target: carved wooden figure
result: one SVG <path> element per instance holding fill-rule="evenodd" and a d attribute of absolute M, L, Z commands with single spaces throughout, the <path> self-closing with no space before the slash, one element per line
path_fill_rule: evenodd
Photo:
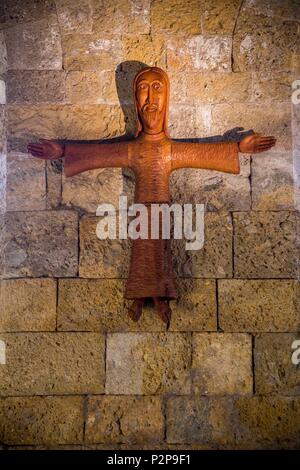
<path fill-rule="evenodd" d="M 275 145 L 275 138 L 271 136 L 265 137 L 259 134 L 253 134 L 244 138 L 240 142 L 198 143 L 178 142 L 169 138 L 167 127 L 169 96 L 169 82 L 167 74 L 159 68 L 150 67 L 139 71 L 134 80 L 134 98 L 137 120 L 137 131 L 134 139 L 117 143 L 79 144 L 67 143 L 63 146 L 57 142 L 43 139 L 38 143 L 29 143 L 28 148 L 29 153 L 38 158 L 53 159 L 64 157 L 64 173 L 69 177 L 88 170 L 110 167 L 131 168 L 134 172 L 136 181 L 134 202 L 147 205 L 149 212 L 151 203 L 170 203 L 169 180 L 172 171 L 181 168 L 195 168 L 215 170 L 236 174 L 240 173 L 239 152 L 254 154 L 268 150 Z M 177 297 L 173 278 L 170 240 L 149 238 L 133 240 L 132 247 L 130 269 L 125 295 L 126 299 L 133 299 L 133 303 L 129 311 L 131 318 L 136 321 L 140 318 L 145 299 L 153 298 L 156 310 L 164 322 L 169 323 L 171 316 L 169 300 Z"/>

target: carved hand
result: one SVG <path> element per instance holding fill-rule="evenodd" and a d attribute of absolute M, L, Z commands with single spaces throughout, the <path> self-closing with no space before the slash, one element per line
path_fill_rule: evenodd
<path fill-rule="evenodd" d="M 275 145 L 276 141 L 275 136 L 263 136 L 259 133 L 255 133 L 242 139 L 239 143 L 239 151 L 243 153 L 248 153 L 253 154 L 263 152 L 268 150 Z"/>
<path fill-rule="evenodd" d="M 40 143 L 29 143 L 27 147 L 28 152 L 34 156 L 39 158 L 51 160 L 61 158 L 64 153 L 64 149 L 62 145 L 54 141 L 44 139 L 40 139 Z"/>

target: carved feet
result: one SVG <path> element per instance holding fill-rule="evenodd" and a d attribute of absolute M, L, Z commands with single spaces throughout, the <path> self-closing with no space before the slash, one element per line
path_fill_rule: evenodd
<path fill-rule="evenodd" d="M 162 320 L 169 326 L 171 318 L 172 312 L 167 300 L 157 297 L 153 297 L 154 303 L 156 311 Z M 130 318 L 134 321 L 138 321 L 141 316 L 145 298 L 143 299 L 136 299 L 128 311 Z"/>

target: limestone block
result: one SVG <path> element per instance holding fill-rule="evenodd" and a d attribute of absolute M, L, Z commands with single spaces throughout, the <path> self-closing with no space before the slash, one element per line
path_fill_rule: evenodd
<path fill-rule="evenodd" d="M 10 70 L 7 74 L 7 101 L 10 103 L 27 103 L 31 104 L 38 103 L 64 103 L 66 99 L 65 83 L 66 75 L 64 71 L 60 70 Z"/>
<path fill-rule="evenodd" d="M 5 263 L 4 276 L 9 278 L 14 277 L 66 277 L 75 276 L 77 272 L 78 242 L 77 223 L 77 216 L 74 212 L 68 211 L 38 211 L 34 212 L 12 212 L 6 214 L 6 221 L 4 229 L 5 245 L 4 253 L 5 255 Z"/>
<path fill-rule="evenodd" d="M 252 340 L 250 335 L 245 334 L 211 333 L 195 333 L 193 336 L 193 360 L 192 364 L 193 374 L 193 392 L 202 395 L 231 395 L 236 394 L 238 395 L 251 394 L 253 389 L 252 364 Z"/>
<path fill-rule="evenodd" d="M 41 70 L 45 69 L 49 70 L 62 69 L 62 55 L 59 28 L 54 15 L 50 17 L 36 21 L 32 23 L 28 23 L 18 24 L 5 30 L 5 37 L 7 52 L 8 69 L 21 70 Z"/>
<path fill-rule="evenodd" d="M 0 399 L 0 435 L 1 442 L 7 444 L 26 445 L 41 444 L 48 445 L 73 443 L 78 444 L 82 442 L 83 438 L 83 398 L 74 396 L 56 397 L 51 396 L 45 397 L 34 396 L 36 397 L 13 397 Z"/>
<path fill-rule="evenodd" d="M 35 158 L 31 158 L 27 155 L 18 153 L 14 153 L 9 155 L 7 162 L 7 184 L 6 188 L 7 206 L 7 210 L 12 211 L 41 210 L 46 209 L 46 190 L 45 167 L 45 161 Z"/>
<path fill-rule="evenodd" d="M 221 278 L 232 277 L 232 225 L 230 215 L 223 213 L 205 213 L 204 220 L 204 244 L 202 248 L 198 250 L 185 250 L 186 240 L 172 240 L 173 262 L 176 273 L 180 276 L 191 278 Z"/>
<path fill-rule="evenodd" d="M 179 72 L 186 71 L 222 71 L 231 72 L 231 38 L 226 36 L 200 36 L 184 37 L 172 37 L 167 42 L 167 58 L 168 70 Z"/>
<path fill-rule="evenodd" d="M 80 222 L 80 265 L 79 269 L 80 277 L 95 278 L 126 278 L 128 274 L 130 257 L 130 239 L 125 240 L 113 239 L 100 240 L 97 236 L 96 231 L 100 217 L 83 217 Z"/>
<path fill-rule="evenodd" d="M 298 304 L 299 292 L 299 285 L 298 281 L 288 280 L 275 280 L 271 279 L 261 280 L 248 280 L 237 279 L 233 280 L 218 280 L 219 307 L 219 316 L 220 326 L 224 331 L 263 332 L 274 332 L 297 331 L 299 324 L 299 308 Z"/>
<path fill-rule="evenodd" d="M 300 420 L 299 416 L 300 402 L 299 398 L 294 399 L 283 397 L 266 397 L 260 396 L 256 397 L 224 398 L 220 397 L 216 398 L 201 397 L 175 397 L 169 398 L 167 409 L 167 440 L 169 444 L 174 443 L 206 445 L 214 448 L 235 449 L 297 449 L 299 445 Z"/>
<path fill-rule="evenodd" d="M 106 394 L 142 395 L 167 393 L 186 394 L 190 393 L 190 366 L 191 342 L 189 334 L 177 333 L 117 333 L 108 335 L 107 341 Z"/>
<path fill-rule="evenodd" d="M 293 278 L 296 274 L 299 254 L 296 243 L 297 231 L 296 229 L 297 217 L 296 213 L 286 211 L 272 212 L 258 212 L 242 212 L 234 214 L 234 243 L 235 251 L 234 255 L 235 277 L 248 278 Z"/>
<path fill-rule="evenodd" d="M 292 355 L 294 351 L 292 348 L 293 341 L 299 340 L 299 335 L 290 333 L 271 333 L 258 335 L 255 339 L 254 362 L 255 360 L 255 378 L 256 390 L 258 394 L 300 395 L 300 370 L 298 366 L 292 362 Z"/>
<path fill-rule="evenodd" d="M 135 397 L 113 396 L 104 396 L 100 397 L 90 397 L 88 403 L 86 429 L 86 442 L 90 444 L 95 443 L 117 444 L 122 443 L 131 445 L 137 443 L 145 444 L 150 443 L 157 443 L 163 440 L 164 432 L 164 420 L 162 408 L 162 404 L 159 397 Z"/>
<path fill-rule="evenodd" d="M 283 152 L 271 151 L 273 150 L 252 158 L 251 174 L 252 196 L 252 208 L 255 210 L 294 210 L 295 206 L 294 195 L 293 154 L 289 151 Z"/>
<path fill-rule="evenodd" d="M 150 0 L 131 1 L 125 0 L 119 0 L 116 2 L 113 0 L 91 0 L 92 15 L 93 21 L 93 32 L 101 34 L 107 32 L 115 34 L 131 33 L 146 34 L 150 32 Z"/>
<path fill-rule="evenodd" d="M 155 33 L 169 33 L 185 35 L 190 34 L 192 35 L 201 33 L 201 15 L 200 0 L 193 0 L 186 2 L 183 0 L 155 0 L 151 2 L 151 30 Z"/>
<path fill-rule="evenodd" d="M 16 279 L 14 280 L 2 280 L 0 283 L 0 331 L 4 332 L 15 331 L 54 331 L 56 328 L 56 284 L 55 280 L 49 279 Z"/>
<path fill-rule="evenodd" d="M 1 340 L 5 342 L 6 348 L 6 364 L 1 366 L 0 372 L 1 377 L 0 396 L 26 395 L 39 395 L 103 393 L 105 373 L 104 366 L 104 337 L 96 333 L 58 333 L 1 333 Z"/>

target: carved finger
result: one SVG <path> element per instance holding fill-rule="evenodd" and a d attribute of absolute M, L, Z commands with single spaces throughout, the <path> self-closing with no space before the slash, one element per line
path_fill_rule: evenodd
<path fill-rule="evenodd" d="M 275 145 L 275 143 L 271 142 L 267 143 L 262 143 L 258 146 L 261 147 L 271 147 Z"/>
<path fill-rule="evenodd" d="M 29 144 L 27 148 L 31 150 L 41 151 L 43 150 L 43 146 L 39 144 Z"/>
<path fill-rule="evenodd" d="M 44 157 L 44 153 L 43 152 L 33 151 L 32 150 L 31 154 L 36 157 L 40 157 L 40 158 Z"/>
<path fill-rule="evenodd" d="M 260 144 L 270 144 L 274 145 L 276 141 L 276 139 L 261 139 L 260 142 Z"/>
<path fill-rule="evenodd" d="M 258 150 L 260 152 L 266 151 L 270 149 L 272 146 L 260 146 Z"/>

